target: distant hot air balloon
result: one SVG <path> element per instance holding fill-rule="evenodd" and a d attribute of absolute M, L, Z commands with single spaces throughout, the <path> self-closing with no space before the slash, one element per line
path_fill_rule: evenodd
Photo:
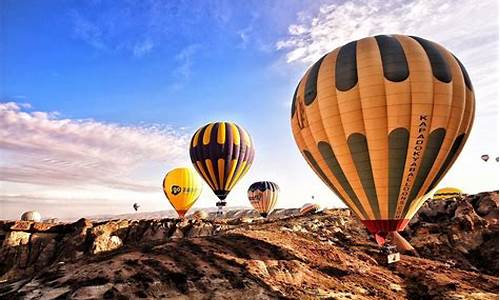
<path fill-rule="evenodd" d="M 481 159 L 486 162 L 489 160 L 489 155 L 485 154 L 483 155 L 481 155 Z"/>
<path fill-rule="evenodd" d="M 249 170 L 254 158 L 254 146 L 248 133 L 242 127 L 230 122 L 217 122 L 207 124 L 196 131 L 190 143 L 190 156 L 194 167 L 220 200 L 217 204 L 221 212 L 228 194 L 234 186 L 245 174 Z"/>
<path fill-rule="evenodd" d="M 41 216 L 39 212 L 35 211 L 26 211 L 28 212 L 24 212 L 21 217 L 21 220 L 24 221 L 40 222 L 41 220 Z"/>
<path fill-rule="evenodd" d="M 133 206 L 134 210 L 137 211 L 140 206 L 138 203 L 134 203 Z"/>
<path fill-rule="evenodd" d="M 253 207 L 259 212 L 262 217 L 266 218 L 273 210 L 277 204 L 279 192 L 279 188 L 277 184 L 273 182 L 267 181 L 259 181 L 261 182 L 256 182 L 251 185 L 248 190 L 248 197 Z"/>
<path fill-rule="evenodd" d="M 499 162 L 499 157 L 497 157 L 495 158 L 496 162 Z"/>
<path fill-rule="evenodd" d="M 351 42 L 323 56 L 308 70 L 296 88 L 292 103 L 291 124 L 294 137 L 301 152 L 308 163 L 316 173 L 362 221 L 380 244 L 384 244 L 387 234 L 403 230 L 409 221 L 425 200 L 423 196 L 433 189 L 448 171 L 461 151 L 467 139 L 473 122 L 475 107 L 474 93 L 470 79 L 464 67 L 455 56 L 438 44 L 418 37 L 398 35 L 380 35 Z"/>
<path fill-rule="evenodd" d="M 197 220 L 201 220 L 209 218 L 208 217 L 208 216 L 207 212 L 206 212 L 202 210 L 197 210 L 192 214 L 192 218 Z"/>
<path fill-rule="evenodd" d="M 163 182 L 163 189 L 166 196 L 180 217 L 184 217 L 186 213 L 199 197 L 202 191 L 201 181 L 198 175 L 192 170 L 188 168 L 175 168 L 167 173 Z"/>
<path fill-rule="evenodd" d="M 434 200 L 440 200 L 457 197 L 461 197 L 463 194 L 462 190 L 452 187 L 447 187 L 439 189 L 435 192 L 432 198 Z"/>
<path fill-rule="evenodd" d="M 313 203 L 307 203 L 303 205 L 299 211 L 299 214 L 302 215 L 310 213 L 314 213 L 318 212 L 321 208 L 319 204 Z"/>

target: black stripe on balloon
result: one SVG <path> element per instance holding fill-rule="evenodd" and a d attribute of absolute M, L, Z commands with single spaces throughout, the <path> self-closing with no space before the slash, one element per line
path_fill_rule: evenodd
<path fill-rule="evenodd" d="M 240 144 L 238 156 L 235 171 L 232 178 L 231 179 L 232 183 L 238 180 L 238 178 L 236 178 L 238 172 L 241 167 L 242 163 L 248 158 L 248 147 L 243 138 L 243 129 L 237 125 L 235 124 L 239 133 L 240 137 Z"/>
<path fill-rule="evenodd" d="M 438 155 L 442 145 L 446 132 L 445 128 L 440 128 L 433 131 L 429 136 L 428 140 L 423 156 L 420 167 L 415 178 L 413 186 L 409 195 L 402 214 L 406 214 L 412 201 L 414 201 L 418 193 L 421 189 Z"/>
<path fill-rule="evenodd" d="M 358 133 L 354 133 L 349 136 L 348 141 L 349 148 L 358 174 L 362 185 L 371 207 L 374 213 L 376 219 L 380 219 L 380 210 L 374 180 L 371 163 L 369 155 L 368 147 L 366 137 L 362 134 Z"/>
<path fill-rule="evenodd" d="M 456 156 L 458 156 L 460 152 L 460 150 L 464 142 L 465 136 L 465 134 L 460 134 L 455 140 L 443 164 L 436 175 L 431 184 L 429 188 L 426 192 L 426 194 L 436 187 L 439 182 L 445 174 L 446 171 L 449 166 Z"/>
<path fill-rule="evenodd" d="M 458 63 L 462 72 L 464 79 L 464 81 L 467 87 L 472 91 L 473 89 L 473 87 L 469 76 L 467 71 L 459 59 L 455 56 L 454 57 L 455 59 Z"/>
<path fill-rule="evenodd" d="M 300 85 L 300 82 L 299 82 L 295 90 L 292 101 L 291 113 L 291 117 L 292 119 L 295 113 L 296 109 L 296 107 L 297 95 L 298 89 Z"/>
<path fill-rule="evenodd" d="M 256 182 L 249 186 L 248 192 L 253 192 L 258 190 L 262 192 L 267 191 L 265 190 L 270 190 L 273 192 L 278 191 L 279 189 L 277 185 L 277 184 L 274 183 L 269 181 L 259 181 L 261 182 Z"/>
<path fill-rule="evenodd" d="M 208 147 L 206 147 L 203 143 L 203 137 L 205 132 L 209 125 L 209 124 L 201 128 L 197 147 L 195 147 L 195 159 L 200 162 L 201 167 L 200 167 L 206 175 L 205 181 L 211 185 L 215 187 L 215 183 L 211 180 L 210 172 L 209 174 L 208 169 L 206 166 L 206 162 L 205 159 L 209 159 L 209 154 Z"/>
<path fill-rule="evenodd" d="M 380 52 L 383 67 L 384 77 L 389 80 L 395 82 L 399 82 L 403 81 L 407 79 L 409 75 L 409 70 L 405 54 L 401 45 L 398 40 L 394 37 L 386 35 L 378 35 L 380 36 L 375 36 Z"/>
<path fill-rule="evenodd" d="M 353 41 L 341 47 L 338 54 L 336 62 L 335 71 L 335 85 L 337 89 L 341 91 L 345 91 L 349 90 L 355 86 L 358 82 L 357 65 L 356 50 L 357 42 Z"/>
<path fill-rule="evenodd" d="M 452 81 L 452 76 L 450 68 L 446 60 L 435 45 L 431 42 L 425 39 L 414 36 L 411 36 L 411 38 L 415 39 L 423 48 L 427 55 L 431 64 L 433 74 L 435 78 L 443 82 L 448 83 Z"/>
<path fill-rule="evenodd" d="M 326 142 L 322 141 L 318 143 L 318 147 L 319 151 L 329 168 L 344 190 L 361 213 L 365 219 L 368 219 L 368 216 L 354 191 L 352 187 L 349 183 L 330 145 Z"/>
<path fill-rule="evenodd" d="M 217 141 L 218 132 L 220 125 L 220 123 L 215 123 L 210 133 L 210 137 L 208 146 L 209 150 L 209 159 L 211 160 L 214 173 L 215 180 L 220 189 L 221 187 L 222 189 L 220 179 L 219 181 L 218 160 L 219 158 L 223 158 L 223 155 L 220 155 L 223 153 L 222 149 L 223 145 L 220 145 Z"/>
<path fill-rule="evenodd" d="M 226 131 L 225 142 L 223 146 L 224 152 L 225 167 L 224 180 L 224 185 L 226 184 L 228 175 L 229 175 L 233 153 L 235 148 L 233 134 L 232 128 L 230 124 L 231 123 L 225 122 L 225 127 Z"/>
<path fill-rule="evenodd" d="M 316 98 L 317 94 L 317 83 L 319 70 L 322 62 L 326 55 L 325 55 L 321 58 L 312 66 L 307 78 L 305 86 L 304 95 L 304 102 L 307 106 L 308 105 L 312 104 Z"/>
<path fill-rule="evenodd" d="M 331 190 L 333 190 L 338 197 L 345 202 L 344 198 L 342 196 L 338 190 L 332 183 L 328 178 L 324 172 L 322 171 L 317 162 L 309 151 L 305 150 L 303 150 L 304 157 L 305 157 L 309 164 L 314 170 L 322 180 Z"/>
<path fill-rule="evenodd" d="M 398 128 L 389 133 L 389 193 L 388 197 L 389 211 L 389 219 L 393 218 L 396 212 L 395 210 L 397 206 L 404 170 L 406 159 L 409 140 L 409 131 L 405 128 Z"/>

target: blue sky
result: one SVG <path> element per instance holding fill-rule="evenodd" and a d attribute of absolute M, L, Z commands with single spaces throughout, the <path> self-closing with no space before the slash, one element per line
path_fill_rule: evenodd
<path fill-rule="evenodd" d="M 34 207 L 46 214 L 67 216 L 128 212 L 133 201 L 141 202 L 145 210 L 169 209 L 158 184 L 167 170 L 178 165 L 190 165 L 185 148 L 192 132 L 208 121 L 231 120 L 247 128 L 258 147 L 253 168 L 232 193 L 233 200 L 230 205 L 247 205 L 246 187 L 255 180 L 266 179 L 278 181 L 284 191 L 280 207 L 290 207 L 302 205 L 314 193 L 324 206 L 339 206 L 340 202 L 309 169 L 295 146 L 289 126 L 290 103 L 295 86 L 308 66 L 325 53 L 351 40 L 381 33 L 416 34 L 441 43 L 453 51 L 466 64 L 475 86 L 478 99 L 477 121 L 469 143 L 454 169 L 456 173 L 446 177 L 444 184 L 461 185 L 471 192 L 495 188 L 499 181 L 496 165 L 483 165 L 476 171 L 485 174 L 485 179 L 470 182 L 463 177 L 464 170 L 477 168 L 476 155 L 495 152 L 498 148 L 497 133 L 491 138 L 491 129 L 497 126 L 497 98 L 498 6 L 493 0 L 478 4 L 473 1 L 353 1 L 160 1 L 124 1 L 119 5 L 109 1 L 1 1 L 1 101 L 4 105 L 1 114 L 5 121 L 2 138 L 19 141 L 1 144 L 1 217 L 14 218 L 27 208 Z M 207 186 L 197 206 L 212 206 L 215 201 Z"/>

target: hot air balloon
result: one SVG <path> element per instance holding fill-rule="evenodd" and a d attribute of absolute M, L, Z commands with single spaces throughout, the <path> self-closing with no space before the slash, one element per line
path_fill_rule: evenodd
<path fill-rule="evenodd" d="M 137 211 L 140 206 L 138 203 L 134 203 L 133 206 L 134 210 Z"/>
<path fill-rule="evenodd" d="M 21 220 L 24 221 L 40 222 L 41 220 L 41 216 L 39 212 L 35 211 L 26 211 L 28 212 L 24 212 L 21 217 Z"/>
<path fill-rule="evenodd" d="M 175 168 L 167 173 L 163 182 L 163 189 L 166 196 L 180 217 L 182 218 L 199 197 L 202 191 L 201 181 L 198 175 L 192 170 L 188 168 Z"/>
<path fill-rule="evenodd" d="M 499 157 L 497 157 L 495 158 L 496 162 L 499 162 Z"/>
<path fill-rule="evenodd" d="M 460 197 L 465 194 L 460 189 L 452 187 L 446 187 L 440 189 L 435 192 L 432 198 L 434 200 L 442 200 L 450 198 L 459 197 Z"/>
<path fill-rule="evenodd" d="M 228 194 L 234 186 L 245 174 L 249 170 L 254 158 L 254 146 L 249 135 L 242 127 L 230 122 L 218 122 L 207 124 L 196 131 L 190 143 L 190 155 L 192 163 L 200 175 L 211 188 L 220 201 L 216 203 L 219 208 L 219 214 L 222 214 L 222 208 L 225 204 L 225 200 Z"/>
<path fill-rule="evenodd" d="M 202 210 L 197 210 L 192 214 L 192 218 L 198 220 L 203 220 L 208 218 L 208 216 L 207 212 L 206 212 Z"/>
<path fill-rule="evenodd" d="M 262 217 L 266 218 L 273 210 L 277 204 L 279 192 L 279 188 L 277 184 L 273 182 L 267 181 L 259 181 L 261 182 L 256 182 L 251 185 L 248 190 L 248 197 L 253 207 L 259 212 Z"/>
<path fill-rule="evenodd" d="M 294 137 L 302 155 L 315 172 L 362 221 L 375 236 L 378 243 L 383 245 L 388 234 L 403 230 L 409 221 L 426 199 L 425 195 L 435 187 L 453 164 L 463 147 L 470 132 L 474 117 L 475 105 L 473 88 L 465 68 L 455 56 L 438 44 L 418 37 L 398 35 L 380 35 L 351 42 L 323 56 L 308 70 L 297 86 L 293 99 L 291 114 L 291 125 Z"/>
<path fill-rule="evenodd" d="M 489 155 L 485 154 L 483 155 L 481 155 L 481 159 L 486 162 L 489 160 Z"/>
<path fill-rule="evenodd" d="M 311 213 L 315 213 L 317 212 L 321 209 L 320 205 L 319 205 L 315 203 L 307 203 L 303 205 L 299 211 L 299 215 L 303 215 Z"/>

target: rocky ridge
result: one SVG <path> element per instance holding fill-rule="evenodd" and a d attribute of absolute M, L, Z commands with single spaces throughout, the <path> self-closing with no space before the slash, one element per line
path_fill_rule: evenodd
<path fill-rule="evenodd" d="M 378 247 L 359 221 L 344 209 L 334 209 L 302 216 L 295 210 L 282 211 L 269 220 L 254 217 L 245 211 L 228 212 L 222 220 L 186 220 L 170 219 L 93 221 L 82 219 L 74 223 L 53 224 L 25 222 L 0 222 L 0 299 L 127 299 L 150 298 L 203 299 L 404 299 L 498 299 L 498 191 L 442 201 L 427 201 L 403 234 L 416 247 L 420 257 L 403 255 L 401 262 L 388 266 Z"/>

